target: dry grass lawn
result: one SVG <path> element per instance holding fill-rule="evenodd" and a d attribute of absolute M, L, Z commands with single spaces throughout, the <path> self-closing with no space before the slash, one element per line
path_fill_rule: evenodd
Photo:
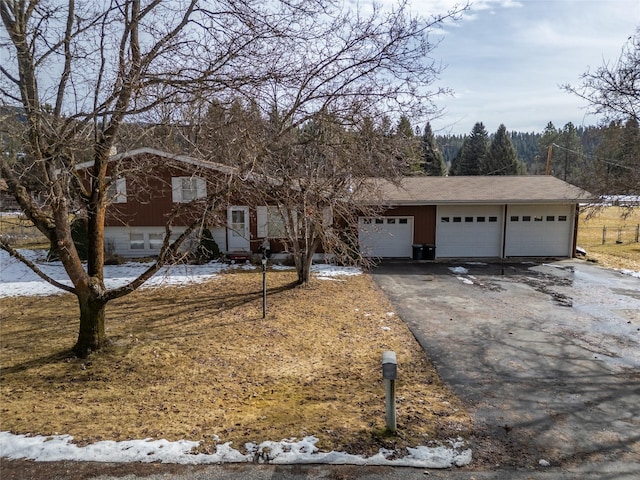
<path fill-rule="evenodd" d="M 626 212 L 619 207 L 608 207 L 591 212 L 587 211 L 581 214 L 578 232 L 578 245 L 586 249 L 588 255 L 587 258 L 607 268 L 628 269 L 640 272 L 640 244 L 635 241 L 636 229 L 640 222 L 640 209 L 635 210 L 626 216 L 622 215 Z M 606 225 L 605 243 L 603 245 L 603 229 Z M 619 230 L 621 243 L 617 243 Z"/>
<path fill-rule="evenodd" d="M 71 434 L 78 443 L 145 438 L 187 439 L 202 441 L 200 451 L 212 451 L 216 445 L 215 436 L 241 450 L 244 443 L 316 435 L 321 449 L 373 454 L 381 447 L 396 448 L 419 445 L 468 433 L 471 427 L 469 415 L 458 399 L 445 387 L 405 324 L 394 314 L 389 303 L 367 274 L 334 281 L 315 280 L 309 288 L 292 288 L 292 272 L 268 272 L 269 312 L 262 320 L 261 273 L 228 273 L 203 285 L 175 288 L 144 289 L 109 305 L 107 329 L 114 345 L 84 361 L 70 356 L 69 349 L 76 339 L 78 311 L 73 296 L 0 298 L 1 429 L 23 434 Z M 381 353 L 388 349 L 396 351 L 399 363 L 398 400 L 398 435 L 385 433 L 383 382 L 381 378 Z"/>

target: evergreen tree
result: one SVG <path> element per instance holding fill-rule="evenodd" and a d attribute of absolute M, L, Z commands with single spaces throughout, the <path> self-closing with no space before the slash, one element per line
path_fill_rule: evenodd
<path fill-rule="evenodd" d="M 483 166 L 486 161 L 489 149 L 489 136 L 482 122 L 479 122 L 475 124 L 469 137 L 465 138 L 459 157 L 455 163 L 455 166 L 450 173 L 453 175 L 481 175 L 483 170 Z"/>
<path fill-rule="evenodd" d="M 613 121 L 606 127 L 599 129 L 598 145 L 594 157 L 588 164 L 581 178 L 581 186 L 594 194 L 605 195 L 627 195 L 636 196 L 640 190 L 640 127 L 635 119 L 631 119 L 623 124 L 619 121 Z"/>
<path fill-rule="evenodd" d="M 640 191 L 640 126 L 637 118 L 630 118 L 625 124 L 621 137 L 619 166 L 617 166 L 615 180 L 617 193 L 628 195 L 639 195 Z"/>
<path fill-rule="evenodd" d="M 563 128 L 558 140 L 559 146 L 558 156 L 554 151 L 552 162 L 556 161 L 558 164 L 551 164 L 556 168 L 552 168 L 552 172 L 561 179 L 568 182 L 578 183 L 582 168 L 584 164 L 584 156 L 581 143 L 578 137 L 577 130 L 572 122 L 568 122 Z"/>
<path fill-rule="evenodd" d="M 402 116 L 399 121 L 395 133 L 395 137 L 398 142 L 398 158 L 402 160 L 405 164 L 407 169 L 412 172 L 417 172 L 421 171 L 420 164 L 420 147 L 418 139 L 414 136 L 414 132 L 410 122 L 406 116 Z"/>
<path fill-rule="evenodd" d="M 430 123 L 427 123 L 421 138 L 421 168 L 427 175 L 434 176 L 444 176 L 446 172 L 446 168 L 443 156 L 436 142 Z"/>
<path fill-rule="evenodd" d="M 538 143 L 539 149 L 538 160 L 533 167 L 532 173 L 539 174 L 545 174 L 546 166 L 548 155 L 548 150 L 550 146 L 558 141 L 560 132 L 559 132 L 551 121 L 546 126 Z"/>
<path fill-rule="evenodd" d="M 462 142 L 462 144 L 458 150 L 455 155 L 451 160 L 451 165 L 449 168 L 449 175 L 461 175 L 458 173 L 460 170 L 460 158 L 462 155 L 462 150 L 464 147 L 464 142 Z"/>
<path fill-rule="evenodd" d="M 484 162 L 483 174 L 488 175 L 516 175 L 523 174 L 526 170 L 523 163 L 519 160 L 509 135 L 504 124 L 501 124 L 493 137 L 485 163 Z"/>

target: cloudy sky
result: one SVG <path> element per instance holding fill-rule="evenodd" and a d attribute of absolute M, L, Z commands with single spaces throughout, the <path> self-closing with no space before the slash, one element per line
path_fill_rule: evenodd
<path fill-rule="evenodd" d="M 440 99 L 437 104 L 446 111 L 440 118 L 432 121 L 433 128 L 439 133 L 469 133 L 476 122 L 482 121 L 491 134 L 503 122 L 509 131 L 542 131 L 550 120 L 558 128 L 570 121 L 577 125 L 597 125 L 598 118 L 586 114 L 584 101 L 561 90 L 558 85 L 569 83 L 577 85 L 581 74 L 618 58 L 622 47 L 640 24 L 640 0 L 475 0 L 460 21 L 446 26 L 440 34 L 431 36 L 432 40 L 443 39 L 433 54 L 447 66 L 439 83 L 454 90 L 454 96 Z M 444 11 L 456 2 L 452 0 L 411 0 L 414 10 L 424 15 Z"/>

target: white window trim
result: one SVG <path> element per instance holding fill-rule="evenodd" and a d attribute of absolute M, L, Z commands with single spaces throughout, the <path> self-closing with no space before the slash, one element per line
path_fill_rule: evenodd
<path fill-rule="evenodd" d="M 127 203 L 127 195 L 126 178 L 123 177 L 115 179 L 113 182 L 112 179 L 108 179 L 112 182 L 107 189 L 108 196 L 107 201 L 110 203 Z"/>
<path fill-rule="evenodd" d="M 183 180 L 186 179 L 192 180 L 195 179 L 196 183 L 196 199 L 206 197 L 206 182 L 204 178 L 200 177 L 171 177 L 172 189 L 172 199 L 173 203 L 188 203 L 192 200 L 187 200 L 183 199 Z"/>

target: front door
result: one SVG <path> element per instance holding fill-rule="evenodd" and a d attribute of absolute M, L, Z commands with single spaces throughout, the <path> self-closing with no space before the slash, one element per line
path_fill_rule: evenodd
<path fill-rule="evenodd" d="M 242 206 L 236 206 L 228 208 L 228 251 L 250 251 L 250 245 L 249 208 Z"/>

